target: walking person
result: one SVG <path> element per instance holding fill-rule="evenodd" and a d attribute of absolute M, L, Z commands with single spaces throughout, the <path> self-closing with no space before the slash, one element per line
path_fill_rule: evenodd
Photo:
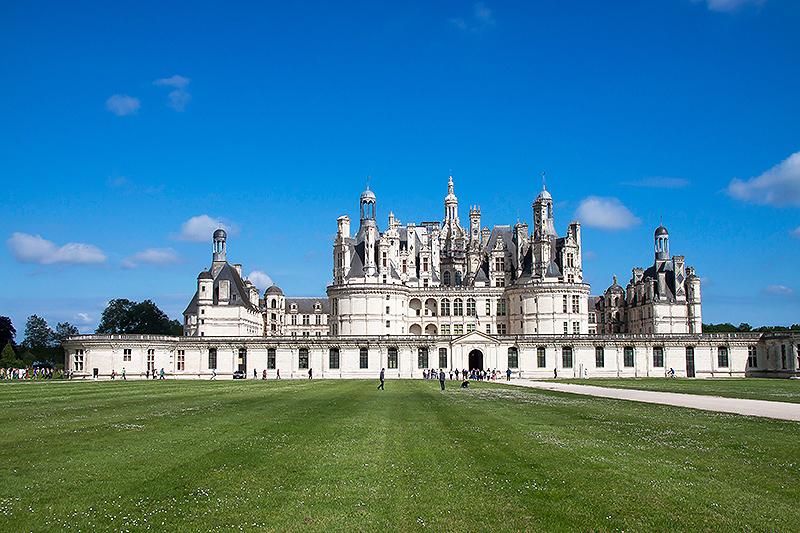
<path fill-rule="evenodd" d="M 281 380 L 280 369 L 277 369 L 276 372 L 276 380 Z"/>
<path fill-rule="evenodd" d="M 557 367 L 554 367 L 554 379 L 557 379 Z"/>
<path fill-rule="evenodd" d="M 216 378 L 216 369 L 212 369 L 212 374 L 210 379 L 213 380 L 217 379 Z"/>
<path fill-rule="evenodd" d="M 160 378 L 158 378 L 164 380 L 164 368 L 161 368 L 160 371 Z"/>
<path fill-rule="evenodd" d="M 313 379 L 313 369 L 311 368 L 309 368 L 308 374 L 308 378 L 309 380 Z"/>
<path fill-rule="evenodd" d="M 124 366 L 122 370 L 121 376 L 123 380 L 126 380 L 126 370 Z"/>
<path fill-rule="evenodd" d="M 511 379 L 511 371 L 509 367 L 507 370 L 507 381 L 510 381 Z"/>
<path fill-rule="evenodd" d="M 439 374 L 440 387 L 441 385 L 441 390 L 445 390 L 445 374 L 443 370 L 441 368 Z"/>
<path fill-rule="evenodd" d="M 254 367 L 254 378 L 253 378 L 254 380 L 257 379 L 257 371 Z"/>
<path fill-rule="evenodd" d="M 379 378 L 380 382 L 378 389 L 382 390 L 386 390 L 384 389 L 384 385 L 385 377 L 384 368 L 382 368 L 380 372 Z"/>

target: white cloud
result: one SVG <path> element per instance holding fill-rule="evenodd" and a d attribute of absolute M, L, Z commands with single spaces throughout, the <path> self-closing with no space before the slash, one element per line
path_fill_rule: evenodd
<path fill-rule="evenodd" d="M 273 284 L 273 280 L 265 272 L 258 270 L 254 270 L 247 276 L 250 281 L 259 289 L 263 290 L 269 287 Z"/>
<path fill-rule="evenodd" d="M 482 3 L 475 3 L 473 6 L 473 18 L 470 20 L 466 20 L 462 18 L 454 18 L 450 20 L 455 26 L 464 31 L 470 31 L 475 32 L 494 27 L 496 23 L 491 10 Z"/>
<path fill-rule="evenodd" d="M 54 243 L 43 238 L 39 235 L 31 235 L 15 231 L 7 241 L 7 245 L 15 260 L 22 263 L 37 263 L 43 265 L 59 263 L 74 265 L 104 263 L 107 257 L 105 253 L 95 246 L 81 243 L 71 243 L 58 247 Z"/>
<path fill-rule="evenodd" d="M 733 12 L 738 10 L 748 4 L 759 6 L 763 4 L 767 0 L 692 0 L 695 2 L 702 1 L 706 2 L 710 11 L 723 12 Z"/>
<path fill-rule="evenodd" d="M 770 205 L 778 207 L 791 206 L 800 206 L 800 152 L 796 152 L 786 159 L 769 170 L 757 177 L 744 181 L 734 178 L 725 191 L 732 198 L 760 205 Z"/>
<path fill-rule="evenodd" d="M 799 239 L 800 239 L 800 227 L 799 227 L 794 230 L 791 233 L 792 238 Z"/>
<path fill-rule="evenodd" d="M 796 291 L 792 288 L 777 284 L 773 285 L 767 286 L 762 289 L 762 292 L 766 294 L 780 296 L 792 296 L 796 294 Z"/>
<path fill-rule="evenodd" d="M 584 251 L 586 252 L 582 252 L 581 256 L 583 260 L 592 260 L 597 259 L 597 255 L 598 254 L 593 251 Z"/>
<path fill-rule="evenodd" d="M 657 188 L 669 188 L 673 189 L 680 188 L 684 188 L 689 185 L 689 181 L 685 179 L 681 178 L 655 177 L 649 177 L 641 179 L 623 183 L 620 185 L 629 186 Z"/>
<path fill-rule="evenodd" d="M 701 285 L 707 288 L 715 285 L 713 281 L 709 277 L 705 276 L 707 277 L 700 277 L 700 279 Z"/>
<path fill-rule="evenodd" d="M 181 232 L 177 235 L 170 235 L 173 240 L 192 242 L 211 242 L 215 230 L 221 226 L 230 236 L 238 235 L 239 229 L 236 224 L 228 222 L 224 223 L 205 214 L 189 218 L 191 219 L 181 225 Z"/>
<path fill-rule="evenodd" d="M 106 109 L 112 112 L 118 116 L 122 116 L 134 114 L 140 109 L 140 102 L 137 98 L 128 96 L 128 95 L 115 94 L 108 98 L 106 102 Z"/>
<path fill-rule="evenodd" d="M 640 224 L 641 220 L 636 216 L 616 198 L 610 197 L 602 197 L 590 196 L 582 200 L 574 215 L 581 223 L 591 227 L 595 227 L 603 230 L 614 231 L 628 228 Z"/>
<path fill-rule="evenodd" d="M 152 248 L 134 254 L 123 259 L 120 265 L 123 268 L 138 268 L 139 264 L 148 264 L 166 267 L 180 262 L 180 257 L 177 251 L 171 248 Z"/>
<path fill-rule="evenodd" d="M 191 95 L 185 90 L 191 80 L 187 78 L 177 75 L 175 75 L 170 78 L 159 79 L 153 82 L 156 85 L 171 86 L 177 89 L 169 93 L 169 102 L 167 105 L 178 111 L 184 111 L 186 105 L 191 99 Z"/>
<path fill-rule="evenodd" d="M 83 325 L 89 324 L 93 322 L 93 318 L 92 318 L 86 313 L 76 313 L 78 314 L 73 317 L 73 323 L 78 324 L 85 324 Z"/>

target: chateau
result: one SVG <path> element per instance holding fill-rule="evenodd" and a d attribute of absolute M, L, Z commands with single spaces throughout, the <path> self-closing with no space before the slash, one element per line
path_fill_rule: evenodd
<path fill-rule="evenodd" d="M 470 207 L 467 227 L 462 227 L 451 175 L 441 221 L 402 224 L 390 211 L 384 232 L 378 225 L 377 197 L 369 188 L 360 195 L 358 229 L 351 236 L 351 218 L 339 216 L 333 246 L 333 276 L 325 298 L 290 298 L 274 285 L 262 293 L 242 274 L 241 265 L 227 262 L 227 233 L 221 228 L 213 233 L 212 265 L 198 275 L 195 294 L 184 312 L 184 337 L 81 335 L 64 342 L 75 375 L 105 376 L 126 366 L 129 377 L 163 368 L 169 376 L 195 378 L 243 370 L 249 375 L 267 370 L 272 378 L 279 368 L 286 377 L 301 377 L 312 368 L 318 377 L 374 377 L 384 367 L 389 377 L 420 377 L 422 369 L 511 369 L 515 376 L 538 378 L 554 376 L 664 376 L 670 368 L 687 377 L 737 376 L 768 372 L 795 373 L 800 365 L 800 338 L 754 335 L 702 335 L 700 280 L 682 255 L 669 256 L 669 232 L 661 225 L 654 232 L 654 264 L 646 269 L 634 268 L 625 290 L 614 280 L 601 296 L 589 296 L 590 288 L 583 280 L 580 222 L 570 222 L 563 237 L 557 235 L 552 196 L 543 188 L 533 201 L 532 229 L 526 223 L 481 227 L 481 208 Z"/>

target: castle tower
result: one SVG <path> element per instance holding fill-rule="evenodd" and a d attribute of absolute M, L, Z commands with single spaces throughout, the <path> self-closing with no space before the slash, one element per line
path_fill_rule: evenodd
<path fill-rule="evenodd" d="M 213 262 L 226 262 L 226 240 L 227 236 L 225 230 L 218 228 L 213 235 Z"/>
<path fill-rule="evenodd" d="M 448 194 L 445 199 L 445 223 L 450 220 L 454 220 L 458 224 L 458 200 L 454 193 L 454 187 L 452 175 L 450 175 L 448 185 Z"/>
<path fill-rule="evenodd" d="M 655 257 L 656 261 L 665 261 L 669 259 L 669 235 L 667 230 L 662 224 L 655 230 L 654 237 L 654 241 Z"/>
<path fill-rule="evenodd" d="M 369 188 L 369 183 L 366 190 L 362 194 L 360 198 L 360 223 L 359 234 L 363 237 L 364 247 L 364 271 L 367 276 L 375 276 L 377 273 L 376 259 L 377 249 L 377 245 L 379 238 L 379 232 L 376 220 L 376 196 Z"/>

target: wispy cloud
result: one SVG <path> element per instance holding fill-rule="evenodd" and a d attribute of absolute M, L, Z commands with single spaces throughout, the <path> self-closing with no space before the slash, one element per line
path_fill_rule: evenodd
<path fill-rule="evenodd" d="M 138 111 L 141 106 L 138 99 L 127 95 L 115 94 L 108 98 L 106 102 L 106 109 L 112 112 L 118 116 L 122 116 L 134 114 Z"/>
<path fill-rule="evenodd" d="M 723 12 L 735 12 L 747 5 L 759 6 L 765 3 L 767 0 L 691 0 L 695 2 L 706 2 L 710 11 Z"/>
<path fill-rule="evenodd" d="M 131 180 L 124 176 L 120 176 L 113 174 L 109 175 L 106 181 L 107 186 L 113 189 L 121 189 L 131 185 Z"/>
<path fill-rule="evenodd" d="M 626 186 L 657 188 L 669 188 L 673 189 L 684 188 L 688 186 L 690 182 L 688 180 L 681 178 L 655 177 L 648 177 L 642 179 L 621 183 L 621 185 Z"/>
<path fill-rule="evenodd" d="M 179 263 L 181 259 L 177 251 L 171 248 L 151 248 L 132 255 L 123 259 L 120 265 L 122 268 L 133 269 L 138 268 L 140 264 L 147 264 L 165 267 Z"/>
<path fill-rule="evenodd" d="M 799 227 L 794 230 L 791 233 L 792 238 L 799 239 L 800 239 L 800 227 Z"/>
<path fill-rule="evenodd" d="M 258 288 L 262 290 L 270 287 L 273 283 L 271 277 L 264 272 L 259 270 L 254 270 L 247 276 L 250 281 Z"/>
<path fill-rule="evenodd" d="M 584 251 L 586 252 L 582 252 L 581 256 L 583 260 L 593 260 L 598 258 L 597 253 L 593 251 Z"/>
<path fill-rule="evenodd" d="M 482 3 L 475 3 L 473 6 L 473 15 L 471 19 L 457 18 L 450 19 L 455 26 L 464 31 L 478 32 L 479 31 L 493 28 L 496 24 L 492 11 Z"/>
<path fill-rule="evenodd" d="M 22 263 L 37 263 L 42 265 L 57 264 L 57 263 L 71 265 L 96 264 L 105 262 L 107 255 L 96 246 L 82 243 L 69 243 L 59 247 L 52 242 L 43 238 L 39 235 L 31 235 L 15 231 L 7 241 L 7 245 L 15 260 Z"/>
<path fill-rule="evenodd" d="M 153 82 L 156 85 L 175 87 L 177 89 L 169 93 L 169 101 L 167 105 L 180 112 L 184 111 L 187 103 L 191 100 L 191 95 L 185 90 L 191 80 L 187 78 L 177 75 L 175 75 L 170 78 L 159 79 Z"/>
<path fill-rule="evenodd" d="M 796 294 L 796 291 L 792 288 L 782 285 L 777 284 L 767 286 L 762 289 L 762 293 L 770 295 L 781 296 L 792 296 Z"/>
<path fill-rule="evenodd" d="M 701 286 L 703 286 L 707 288 L 712 287 L 716 284 L 712 281 L 710 277 L 704 276 L 706 277 L 700 277 Z"/>
<path fill-rule="evenodd" d="M 212 240 L 213 232 L 221 226 L 231 237 L 239 234 L 239 227 L 234 223 L 213 218 L 205 214 L 197 216 L 193 217 L 181 225 L 181 229 L 179 234 L 174 234 L 169 237 L 174 240 L 192 242 L 209 242 Z"/>
<path fill-rule="evenodd" d="M 615 231 L 629 228 L 641 223 L 641 219 L 636 216 L 616 198 L 610 197 L 602 197 L 590 196 L 581 201 L 575 213 L 575 217 L 583 224 L 604 230 L 611 231 Z"/>
<path fill-rule="evenodd" d="M 793 206 L 800 206 L 800 152 L 796 152 L 786 159 L 761 175 L 745 181 L 734 178 L 725 191 L 730 197 L 743 201 L 760 205 L 770 205 L 778 207 Z"/>

